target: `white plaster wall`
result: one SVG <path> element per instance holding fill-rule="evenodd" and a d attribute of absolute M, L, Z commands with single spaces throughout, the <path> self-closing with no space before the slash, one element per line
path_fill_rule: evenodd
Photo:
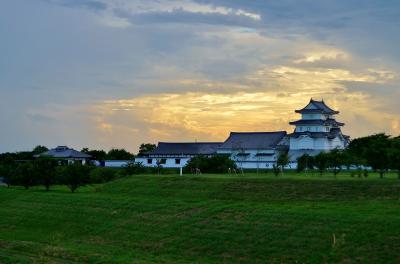
<path fill-rule="evenodd" d="M 290 149 L 314 149 L 314 143 L 313 139 L 307 136 L 307 137 L 290 138 Z"/>
<path fill-rule="evenodd" d="M 330 150 L 331 149 L 336 149 L 334 148 L 344 149 L 345 145 L 344 147 L 344 141 L 343 141 L 338 137 L 334 138 L 331 142 Z"/>
<path fill-rule="evenodd" d="M 326 118 L 326 116 L 322 114 L 318 114 L 317 113 L 313 114 L 302 114 L 302 119 L 309 120 L 321 119 L 325 120 Z"/>
<path fill-rule="evenodd" d="M 247 149 L 243 152 L 250 154 L 246 156 L 237 156 L 238 151 L 224 150 L 219 150 L 218 153 L 221 154 L 231 154 L 231 159 L 235 161 L 237 167 L 241 167 L 245 169 L 257 169 L 257 168 L 261 169 L 272 168 L 276 161 L 279 155 L 275 150 L 271 149 L 263 149 L 259 150 L 253 149 Z M 270 156 L 256 156 L 260 153 L 263 153 L 274 154 Z"/>
<path fill-rule="evenodd" d="M 184 167 L 190 159 L 191 158 L 183 157 L 172 157 L 174 158 L 168 157 L 170 158 L 164 158 L 166 159 L 166 163 L 160 165 L 164 168 L 177 168 Z M 137 157 L 139 158 L 135 158 L 135 162 L 140 163 L 144 166 L 147 167 L 156 167 L 157 165 L 157 160 L 162 158 L 153 158 L 141 157 Z M 175 159 L 179 159 L 177 158 L 181 159 L 181 160 L 180 164 L 175 164 Z M 150 164 L 146 163 L 148 159 L 152 159 L 152 163 Z"/>
<path fill-rule="evenodd" d="M 107 160 L 104 162 L 104 166 L 107 167 L 121 167 L 126 166 L 129 162 L 133 162 L 129 160 Z"/>

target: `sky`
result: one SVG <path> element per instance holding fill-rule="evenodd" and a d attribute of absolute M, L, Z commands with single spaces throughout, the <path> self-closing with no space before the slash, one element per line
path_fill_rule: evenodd
<path fill-rule="evenodd" d="M 97 149 L 124 148 L 135 153 L 141 143 L 164 141 L 224 141 L 231 131 L 294 131 L 288 122 L 300 118 L 293 111 L 304 107 L 311 98 L 324 101 L 333 108 L 340 111 L 337 119 L 347 124 L 342 131 L 353 138 L 381 132 L 400 135 L 400 86 L 399 82 L 400 62 L 400 2 L 395 0 L 280 0 L 214 0 L 1 0 L 0 6 L 0 152 L 29 150 L 39 144 L 51 147 L 66 145 L 79 149 L 86 147 Z"/>

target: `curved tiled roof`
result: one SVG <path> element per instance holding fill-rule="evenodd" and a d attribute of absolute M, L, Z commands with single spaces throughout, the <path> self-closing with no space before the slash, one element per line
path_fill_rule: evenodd
<path fill-rule="evenodd" d="M 324 138 L 333 139 L 338 136 L 342 136 L 344 138 L 348 138 L 348 136 L 343 135 L 340 129 L 341 128 L 333 128 L 329 131 L 331 132 L 312 132 L 308 131 L 300 132 L 295 132 L 291 134 L 287 135 L 290 137 L 298 137 L 306 135 L 312 138 Z"/>
<path fill-rule="evenodd" d="M 344 124 L 345 123 L 338 122 L 334 119 L 328 119 L 324 120 L 318 119 L 310 119 L 308 120 L 304 119 L 300 119 L 302 120 L 292 121 L 294 122 L 289 122 L 290 125 L 326 125 L 343 126 Z"/>
<path fill-rule="evenodd" d="M 308 105 L 305 107 L 299 110 L 295 110 L 296 113 L 311 113 L 320 112 L 328 114 L 338 114 L 339 112 L 332 109 L 328 106 L 327 106 L 323 100 L 322 101 L 318 101 L 311 99 Z M 307 108 L 310 104 L 315 107 L 314 108 L 314 109 Z"/>
<path fill-rule="evenodd" d="M 221 149 L 270 149 L 276 148 L 279 143 L 283 140 L 286 135 L 286 131 L 278 131 L 276 132 L 231 132 L 230 135 L 220 148 Z"/>
<path fill-rule="evenodd" d="M 207 155 L 215 153 L 218 147 L 222 146 L 222 142 L 185 142 L 181 143 L 167 142 L 159 142 L 157 148 L 154 150 L 146 153 L 146 155 Z"/>

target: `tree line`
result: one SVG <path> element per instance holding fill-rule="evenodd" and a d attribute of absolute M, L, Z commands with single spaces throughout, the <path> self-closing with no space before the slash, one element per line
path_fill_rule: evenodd
<path fill-rule="evenodd" d="M 128 175 L 144 173 L 151 173 L 156 169 L 146 168 L 143 165 L 132 162 L 122 168 L 114 168 L 96 167 L 92 161 L 89 161 L 85 164 L 78 162 L 67 163 L 61 159 L 43 156 L 35 156 L 48 151 L 47 147 L 38 145 L 32 151 L 0 153 L 0 178 L 2 178 L 4 183 L 8 185 L 22 186 L 27 189 L 33 186 L 42 185 L 48 191 L 52 185 L 59 184 L 65 185 L 73 192 L 80 187 L 89 184 L 108 182 L 119 177 L 123 177 Z M 92 155 L 92 160 L 102 161 L 107 160 L 133 160 L 135 155 L 123 149 L 112 149 L 107 152 L 103 150 L 91 150 L 84 148 L 80 151 Z M 155 148 L 155 145 L 147 143 L 140 146 L 139 153 L 144 153 L 150 151 Z"/>
<path fill-rule="evenodd" d="M 351 169 L 356 170 L 359 175 L 367 176 L 368 172 L 367 168 L 373 168 L 371 169 L 379 173 L 381 178 L 390 170 L 397 171 L 400 179 L 400 136 L 396 137 L 392 137 L 385 134 L 381 133 L 365 137 L 357 138 L 351 141 L 347 148 L 343 150 L 336 149 L 329 152 L 322 152 L 315 156 L 305 155 L 298 158 L 298 165 L 297 170 L 300 172 L 309 169 L 317 169 L 321 174 L 328 170 L 330 170 L 336 175 L 344 169 Z"/>

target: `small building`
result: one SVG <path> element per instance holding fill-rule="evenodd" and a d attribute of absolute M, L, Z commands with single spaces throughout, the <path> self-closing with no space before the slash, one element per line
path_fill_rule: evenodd
<path fill-rule="evenodd" d="M 42 157 L 46 156 L 51 157 L 62 160 L 65 160 L 68 164 L 73 163 L 79 162 L 83 164 L 84 164 L 88 161 L 91 160 L 92 156 L 82 152 L 73 149 L 66 146 L 57 146 L 56 148 L 52 149 L 37 155 L 34 156 L 37 157 Z"/>
<path fill-rule="evenodd" d="M 155 167 L 159 165 L 165 168 L 177 168 L 184 167 L 191 158 L 200 155 L 210 156 L 216 153 L 218 147 L 222 146 L 222 142 L 184 142 L 180 143 L 168 142 L 159 142 L 156 149 L 145 154 L 141 156 L 135 158 L 135 162 L 140 163 L 145 166 L 150 167 Z"/>

